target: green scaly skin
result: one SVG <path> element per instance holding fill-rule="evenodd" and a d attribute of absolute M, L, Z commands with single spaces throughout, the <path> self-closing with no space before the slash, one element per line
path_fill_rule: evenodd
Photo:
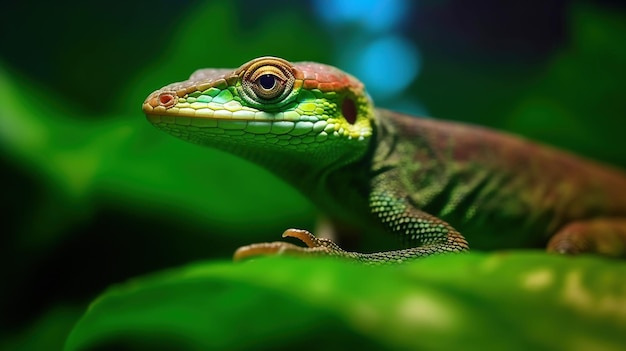
<path fill-rule="evenodd" d="M 300 238 L 308 248 L 282 242 L 255 244 L 241 248 L 234 254 L 237 259 L 263 254 L 328 255 L 346 257 L 369 263 L 394 262 L 441 253 L 466 251 L 470 248 L 483 249 L 547 246 L 549 251 L 568 253 L 594 252 L 618 257 L 626 252 L 626 176 L 618 171 L 514 136 L 475 126 L 406 116 L 375 108 L 360 81 L 331 66 L 310 62 L 292 63 L 276 57 L 261 57 L 234 69 L 206 69 L 197 71 L 186 81 L 171 84 L 151 94 L 142 105 L 148 120 L 158 128 L 184 140 L 228 151 L 261 165 L 291 184 L 312 200 L 327 217 L 330 230 L 319 239 L 306 230 L 290 229 L 282 235 Z M 403 245 L 398 249 L 367 254 L 345 251 L 327 237 L 342 240 L 355 231 L 370 236 L 396 234 Z"/>

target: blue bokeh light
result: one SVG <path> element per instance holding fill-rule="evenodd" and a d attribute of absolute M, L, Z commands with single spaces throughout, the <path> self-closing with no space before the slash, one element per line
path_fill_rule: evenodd
<path fill-rule="evenodd" d="M 404 15 L 407 11 L 407 5 L 406 0 L 314 0 L 313 5 L 315 10 L 321 19 L 330 25 L 342 25 L 346 23 L 358 23 L 365 29 L 377 32 L 389 30 L 403 19 Z"/>
<path fill-rule="evenodd" d="M 417 76 L 421 67 L 421 61 L 417 49 L 408 41 L 398 36 L 390 35 L 378 39 L 369 43 L 362 49 L 358 55 L 352 57 L 349 62 L 345 62 L 345 67 L 355 75 L 359 77 L 368 88 L 369 93 L 376 99 L 386 99 L 394 96 L 406 89 L 408 85 L 412 83 Z"/>

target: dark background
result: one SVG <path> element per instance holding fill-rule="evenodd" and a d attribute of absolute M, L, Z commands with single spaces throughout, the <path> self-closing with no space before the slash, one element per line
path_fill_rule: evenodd
<path fill-rule="evenodd" d="M 312 60 L 335 65 L 365 80 L 378 106 L 484 125 L 521 134 L 626 169 L 625 131 L 626 24 L 623 5 L 618 1 L 527 1 L 514 4 L 497 1 L 391 1 L 385 6 L 398 6 L 399 12 L 385 24 L 377 24 L 384 7 L 375 0 L 366 11 L 356 1 L 338 6 L 333 1 L 213 2 L 180 1 L 84 2 L 22 2 L 3 7 L 0 16 L 0 171 L 2 175 L 2 206 L 0 326 L 2 346 L 28 348 L 28 339 L 58 345 L 90 300 L 108 286 L 137 275 L 202 259 L 228 259 L 236 246 L 256 241 L 275 240 L 286 227 L 312 227 L 316 212 L 304 198 L 266 172 L 234 157 L 180 142 L 153 129 L 144 119 L 139 106 L 148 93 L 170 82 L 185 79 L 193 70 L 203 67 L 235 67 L 259 55 L 276 55 L 293 61 Z M 375 43 L 401 43 L 410 61 L 397 61 L 403 52 L 373 50 L 372 61 L 365 60 Z"/>

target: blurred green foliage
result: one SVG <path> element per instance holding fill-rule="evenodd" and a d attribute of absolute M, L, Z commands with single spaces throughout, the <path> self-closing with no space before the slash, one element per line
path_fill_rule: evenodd
<path fill-rule="evenodd" d="M 597 350 L 619 350 L 626 341 L 626 293 L 626 264 L 591 258 L 572 258 L 546 255 L 542 253 L 519 253 L 504 255 L 459 255 L 422 260 L 401 266 L 369 267 L 348 262 L 319 259 L 312 266 L 311 261 L 277 257 L 239 265 L 227 263 L 200 263 L 134 280 L 111 288 L 95 301 L 73 330 L 66 345 L 66 351 L 118 349 L 132 345 L 133 349 L 166 349 L 170 347 L 180 350 L 245 349 L 265 350 L 284 349 L 314 350 L 377 349 L 495 349 L 518 350 L 539 349 L 562 350 L 580 349 Z M 558 337 L 571 334 L 571 338 Z"/>
<path fill-rule="evenodd" d="M 315 209 L 300 195 L 267 172 L 233 156 L 181 142 L 152 128 L 144 119 L 139 106 L 148 93 L 168 83 L 186 78 L 193 70 L 203 67 L 235 67 L 253 57 L 270 54 L 296 61 L 309 60 L 330 63 L 341 46 L 329 46 L 359 28 L 336 32 L 316 22 L 305 3 L 286 7 L 286 1 L 256 5 L 251 1 L 229 2 L 189 2 L 176 6 L 168 2 L 144 2 L 99 8 L 81 3 L 62 9 L 53 4 L 38 4 L 38 12 L 27 12 L 29 3 L 14 4 L 18 9 L 5 8 L 1 18 L 4 45 L 0 57 L 0 166 L 3 176 L 3 233 L 0 239 L 1 275 L 0 349 L 21 350 L 58 349 L 88 303 L 107 287 L 135 276 L 204 259 L 228 259 L 235 247 L 252 242 L 274 240 L 287 227 L 313 228 Z M 418 100 L 433 116 L 487 125 L 512 131 L 626 168 L 623 116 L 626 111 L 624 92 L 626 49 L 621 43 L 626 32 L 623 10 L 607 5 L 554 2 L 561 5 L 568 37 L 545 54 L 509 59 L 479 47 L 457 56 L 446 51 L 447 41 L 431 42 L 428 38 L 446 37 L 440 32 L 418 31 L 410 33 L 422 52 L 422 73 L 404 95 Z M 374 280 L 370 271 L 334 262 L 308 268 L 309 262 L 270 260 L 241 265 L 201 263 L 210 272 L 199 279 L 198 285 L 172 289 L 180 275 L 196 266 L 139 280 L 137 294 L 155 285 L 163 285 L 162 307 L 174 306 L 235 311 L 239 317 L 248 312 L 267 316 L 267 340 L 260 333 L 256 340 L 269 348 L 273 339 L 304 340 L 307 330 L 346 331 L 339 341 L 398 346 L 408 345 L 391 336 L 354 328 L 346 309 L 326 297 L 323 313 L 315 309 L 320 305 L 283 292 L 320 273 L 339 281 L 354 276 L 354 285 L 329 285 L 331 295 L 358 294 L 357 285 L 367 290 L 389 285 L 387 301 L 372 293 L 362 299 L 385 310 L 402 291 L 427 289 L 433 281 L 421 276 L 403 284 L 402 274 L 379 270 Z M 459 292 L 466 288 L 453 267 L 462 272 L 480 259 L 466 258 L 437 259 L 444 269 L 422 263 L 398 270 L 422 269 L 440 280 L 445 292 L 458 291 L 446 301 L 461 309 L 472 308 L 473 298 Z M 108 291 L 78 325 L 74 342 L 92 337 L 89 321 L 108 308 L 111 295 L 118 290 L 128 295 L 127 284 Z M 499 269 L 490 289 L 503 289 L 502 306 L 510 306 L 525 295 L 509 290 L 508 270 L 524 263 L 521 259 Z M 621 264 L 593 259 L 578 261 L 585 272 L 608 271 L 609 276 L 624 271 Z M 292 308 L 301 311 L 298 331 L 273 334 L 294 316 Z M 438 4 L 423 2 L 421 10 L 453 11 L 458 4 L 448 1 Z M 554 307 L 551 300 L 538 295 L 527 307 L 535 311 Z M 502 328 L 520 328 L 527 320 L 501 315 Z M 270 288 L 260 291 L 245 286 L 253 279 L 267 278 Z M 304 271 L 311 274 L 289 283 L 273 281 L 281 276 Z M 234 295 L 203 294 L 210 284 L 223 286 Z M 272 316 L 259 301 L 286 301 Z M 623 314 L 613 322 L 603 320 L 597 325 L 624 328 Z M 104 323 L 124 323 L 121 310 Z M 130 307 L 138 319 L 147 318 L 140 306 Z M 56 25 L 44 30 L 40 25 L 54 17 Z M 196 296 L 188 306 L 181 299 L 186 293 Z M 180 317 L 182 328 L 197 321 Z M 553 258 L 545 257 L 537 261 L 552 266 Z M 563 273 L 568 261 L 555 261 Z M 595 293 L 601 294 L 609 288 L 594 286 Z M 475 328 L 498 325 L 492 320 Z M 585 327 L 584 320 L 576 318 L 577 327 Z M 240 318 L 220 326 L 233 327 Z M 566 321 L 566 314 L 551 321 Z M 484 18 L 502 16 L 497 11 Z M 472 285 L 481 296 L 481 285 Z"/>

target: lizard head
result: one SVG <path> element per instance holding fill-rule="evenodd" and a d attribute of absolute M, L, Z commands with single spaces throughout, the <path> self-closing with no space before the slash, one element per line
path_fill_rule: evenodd
<path fill-rule="evenodd" d="M 362 83 L 350 75 L 331 66 L 310 62 L 291 63 L 283 59 L 274 57 L 261 57 L 248 62 L 236 69 L 205 69 L 194 72 L 189 80 L 168 85 L 150 94 L 143 104 L 143 110 L 150 122 L 158 128 L 184 140 L 225 150 L 273 168 L 285 166 L 277 165 L 272 167 L 271 163 L 282 158 L 284 164 L 296 166 L 316 163 L 320 166 L 342 165 L 357 160 L 366 153 L 373 131 L 374 109 Z"/>

